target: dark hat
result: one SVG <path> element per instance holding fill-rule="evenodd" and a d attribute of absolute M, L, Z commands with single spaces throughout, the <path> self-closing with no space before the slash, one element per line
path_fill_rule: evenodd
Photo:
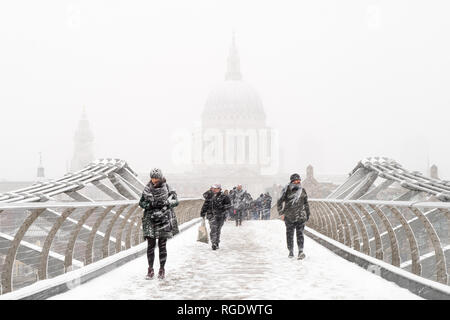
<path fill-rule="evenodd" d="M 162 179 L 163 177 L 162 171 L 158 168 L 153 168 L 150 173 L 150 177 L 153 178 L 155 178 Z"/>
<path fill-rule="evenodd" d="M 295 173 L 290 176 L 290 180 L 291 182 L 295 180 L 301 180 L 300 175 L 296 173 Z"/>

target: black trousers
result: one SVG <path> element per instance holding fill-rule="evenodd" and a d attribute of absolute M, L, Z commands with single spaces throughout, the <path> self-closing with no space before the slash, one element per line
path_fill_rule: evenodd
<path fill-rule="evenodd" d="M 239 223 L 240 226 L 242 223 L 243 210 L 236 210 L 235 218 L 236 222 L 236 227 Z"/>
<path fill-rule="evenodd" d="M 167 247 L 166 249 L 167 239 L 165 238 L 161 239 L 158 239 L 159 254 L 160 268 L 164 268 L 167 258 Z M 147 251 L 147 256 L 149 267 L 153 268 L 154 259 L 155 255 L 154 253 L 157 239 L 147 237 L 148 244 Z"/>
<path fill-rule="evenodd" d="M 209 219 L 210 229 L 210 235 L 211 243 L 214 244 L 219 244 L 220 242 L 221 229 L 224 223 L 225 219 L 224 215 L 222 215 L 218 214 L 213 216 Z"/>
<path fill-rule="evenodd" d="M 304 237 L 303 232 L 305 227 L 305 223 L 303 222 L 293 222 L 285 221 L 286 229 L 287 246 L 289 250 L 289 251 L 293 251 L 294 247 L 294 242 L 293 244 L 294 236 L 294 232 L 296 232 L 297 238 L 298 251 L 303 250 L 304 246 Z"/>

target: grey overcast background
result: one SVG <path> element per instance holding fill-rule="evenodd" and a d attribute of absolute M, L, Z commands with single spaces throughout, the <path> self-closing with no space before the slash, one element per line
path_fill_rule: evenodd
<path fill-rule="evenodd" d="M 348 173 L 361 158 L 369 156 L 386 156 L 394 158 L 407 168 L 427 172 L 427 164 L 437 164 L 442 178 L 450 178 L 450 0 L 385 0 L 296 0 L 292 1 L 194 0 L 134 1 L 92 0 L 69 1 L 63 0 L 6 0 L 0 2 L 0 179 L 29 180 L 36 176 L 38 153 L 42 151 L 47 178 L 56 178 L 64 174 L 73 154 L 73 136 L 84 105 L 94 133 L 96 157 L 117 157 L 127 160 L 135 171 L 145 172 L 155 165 L 171 171 L 171 132 L 177 128 L 189 129 L 198 124 L 209 89 L 224 79 L 226 60 L 234 29 L 240 57 L 243 77 L 261 94 L 269 125 L 280 132 L 282 172 L 303 171 L 310 162 L 319 174 Z"/>

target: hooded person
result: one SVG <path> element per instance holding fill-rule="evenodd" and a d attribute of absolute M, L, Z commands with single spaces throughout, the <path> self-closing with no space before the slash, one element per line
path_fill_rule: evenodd
<path fill-rule="evenodd" d="M 144 189 L 138 205 L 145 210 L 142 219 L 143 237 L 147 240 L 148 244 L 147 250 L 148 268 L 147 279 L 152 279 L 154 275 L 153 263 L 155 254 L 154 253 L 156 244 L 158 241 L 160 267 L 158 275 L 158 278 L 163 279 L 165 276 L 165 265 L 167 257 L 167 251 L 166 246 L 167 240 L 179 232 L 175 213 L 173 208 L 177 206 L 179 202 L 175 190 L 171 189 L 167 183 L 160 169 L 155 168 L 150 171 L 150 180 Z"/>
<path fill-rule="evenodd" d="M 221 229 L 224 223 L 227 212 L 231 206 L 231 202 L 229 196 L 224 194 L 221 188 L 221 184 L 215 184 L 211 186 L 211 190 L 213 194 L 209 202 L 209 206 L 207 210 L 207 218 L 209 222 L 210 228 L 210 237 L 212 245 L 212 249 L 215 250 L 219 249 L 220 237 L 221 233 Z"/>
<path fill-rule="evenodd" d="M 293 245 L 294 232 L 296 232 L 298 249 L 298 259 L 302 259 L 306 256 L 303 251 L 304 247 L 304 237 L 303 233 L 306 222 L 309 220 L 310 212 L 306 190 L 302 186 L 300 176 L 295 173 L 290 176 L 290 183 L 282 190 L 281 195 L 277 202 L 277 208 L 281 218 L 285 222 L 286 228 L 286 233 L 287 245 L 289 252 L 289 257 L 293 257 L 294 243 Z"/>

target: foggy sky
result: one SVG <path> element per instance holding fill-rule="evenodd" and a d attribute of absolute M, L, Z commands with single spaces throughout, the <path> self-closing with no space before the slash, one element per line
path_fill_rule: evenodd
<path fill-rule="evenodd" d="M 214 1 L 210 0 L 120 1 L 17 0 L 0 2 L 0 179 L 29 180 L 36 176 L 38 152 L 42 152 L 47 177 L 56 178 L 64 174 L 73 154 L 73 136 L 84 105 L 95 137 L 95 156 L 122 158 L 137 172 L 148 172 L 153 165 L 171 171 L 171 132 L 177 128 L 189 129 L 198 124 L 209 90 L 224 79 L 227 55 L 234 29 L 240 57 L 242 75 L 261 95 L 269 127 L 279 130 L 283 171 L 303 172 L 308 164 L 314 165 L 316 173 L 347 173 L 365 156 L 385 156 L 393 158 L 409 169 L 425 172 L 428 163 L 438 165 L 441 178 L 450 178 L 449 120 L 450 92 L 450 1 L 387 0 L 317 1 Z"/>

